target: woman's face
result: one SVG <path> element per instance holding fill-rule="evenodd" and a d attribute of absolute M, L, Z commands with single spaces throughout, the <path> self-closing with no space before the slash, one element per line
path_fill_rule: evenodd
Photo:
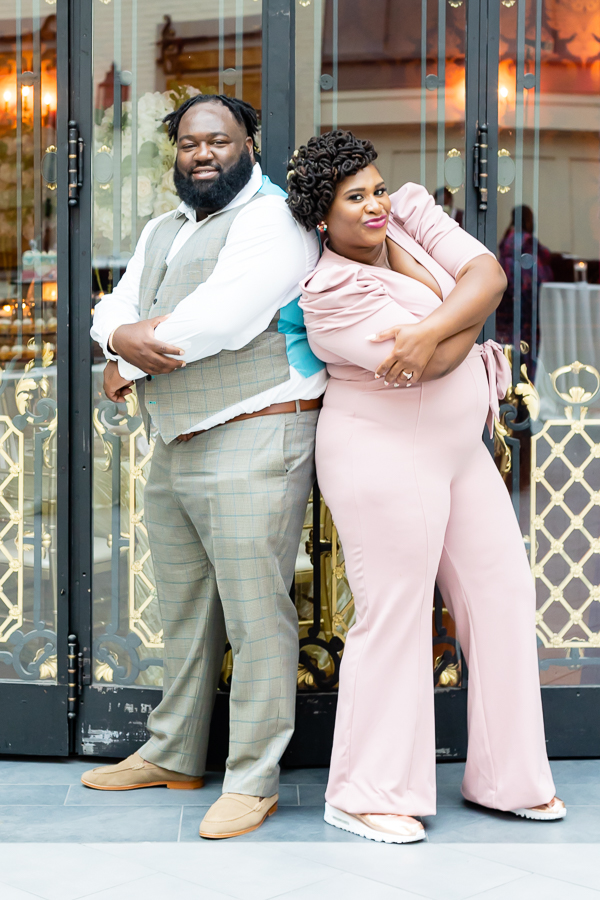
<path fill-rule="evenodd" d="M 353 250 L 363 251 L 384 243 L 391 202 L 383 180 L 375 165 L 370 165 L 353 175 L 348 177 L 338 184 L 332 205 L 324 221 L 327 225 L 327 233 L 333 249 L 341 255 L 351 257 Z"/>

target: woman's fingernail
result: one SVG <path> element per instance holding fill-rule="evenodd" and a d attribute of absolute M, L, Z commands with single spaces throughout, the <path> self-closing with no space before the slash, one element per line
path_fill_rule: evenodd
<path fill-rule="evenodd" d="M 181 367 L 182 368 L 186 366 L 186 362 L 184 362 L 186 361 L 182 362 Z"/>
<path fill-rule="evenodd" d="M 379 379 L 381 376 L 379 374 L 375 374 L 374 377 L 375 379 Z"/>
<path fill-rule="evenodd" d="M 373 340 L 376 338 L 376 334 L 372 334 L 368 336 L 367 335 L 366 340 Z"/>
<path fill-rule="evenodd" d="M 387 386 L 389 386 L 389 382 L 386 380 L 384 380 L 384 384 Z"/>

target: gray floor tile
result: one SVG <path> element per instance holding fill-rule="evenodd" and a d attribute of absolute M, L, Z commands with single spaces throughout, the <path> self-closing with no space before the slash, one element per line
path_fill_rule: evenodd
<path fill-rule="evenodd" d="M 121 807 L 116 814 L 111 810 L 94 807 L 0 806 L 0 841 L 39 842 L 128 841 L 177 841 L 181 814 L 179 807 L 138 807 L 127 809 Z"/>
<path fill-rule="evenodd" d="M 457 828 L 450 819 L 448 830 L 439 827 L 442 822 L 434 822 L 428 837 L 431 841 L 479 843 L 528 843 L 551 844 L 574 843 L 600 843 L 600 807 L 573 807 L 568 810 L 567 819 L 551 822 L 538 822 L 521 819 L 510 814 L 489 810 L 482 810 L 476 821 Z"/>
<path fill-rule="evenodd" d="M 158 873 L 141 879 L 91 894 L 89 900 L 231 900 L 231 895 L 210 889 L 174 876 Z"/>
<path fill-rule="evenodd" d="M 257 842 L 308 841 L 341 842 L 353 841 L 362 842 L 363 839 L 328 825 L 323 821 L 323 807 L 302 807 L 296 808 L 280 807 L 274 815 L 268 818 L 264 824 L 254 832 L 231 839 L 234 843 Z M 189 808 L 184 808 L 180 841 L 199 841 L 198 830 L 200 820 L 199 815 Z"/>
<path fill-rule="evenodd" d="M 460 789 L 461 781 L 448 783 L 440 782 L 438 778 L 437 791 L 437 808 L 445 807 L 458 808 L 463 808 L 465 802 Z"/>
<path fill-rule="evenodd" d="M 575 885 L 568 885 L 560 881 L 536 875 L 530 875 L 513 882 L 508 889 L 501 887 L 482 893 L 471 895 L 471 900 L 600 900 L 600 892 Z"/>
<path fill-rule="evenodd" d="M 329 772 L 329 768 L 307 768 L 303 769 L 282 769 L 280 776 L 280 783 L 307 784 L 314 783 L 325 784 L 327 783 Z"/>
<path fill-rule="evenodd" d="M 64 804 L 70 785 L 26 785 L 0 784 L 0 806 L 11 805 L 59 806 Z"/>
<path fill-rule="evenodd" d="M 316 806 L 324 809 L 325 798 L 324 800 L 326 785 L 324 784 L 299 784 L 299 788 L 300 806 L 307 806 L 309 807 Z"/>
<path fill-rule="evenodd" d="M 508 885 L 525 874 L 519 869 L 460 853 L 451 847 L 438 846 L 425 843 L 400 845 L 380 844 L 363 840 L 362 845 L 349 847 L 344 845 L 300 844 L 286 848 L 288 853 L 293 853 L 315 862 L 324 862 L 341 870 L 378 882 L 382 882 L 434 900 L 463 900 L 477 893 Z"/>
<path fill-rule="evenodd" d="M 438 785 L 445 784 L 455 784 L 460 785 L 463 778 L 465 766 L 464 762 L 453 763 L 447 762 L 438 763 L 436 767 L 436 775 Z"/>
<path fill-rule="evenodd" d="M 600 778 L 599 783 L 595 784 L 591 783 L 583 784 L 567 784 L 556 782 L 556 794 L 564 801 L 567 806 L 593 806 L 600 807 Z"/>
<path fill-rule="evenodd" d="M 320 882 L 315 887 L 315 894 L 318 888 L 319 895 L 327 900 L 423 900 L 423 896 L 352 874 L 340 874 L 334 878 Z M 302 888 L 280 895 L 279 900 L 307 900 L 306 889 Z"/>
<path fill-rule="evenodd" d="M 45 844 L 0 844 L 0 868 L 3 880 L 14 888 L 29 892 L 46 900 L 74 900 L 95 890 L 100 890 L 135 880 L 152 873 L 153 869 L 127 858 L 113 857 L 99 850 L 81 845 Z M 7 900 L 2 893 L 2 900 Z"/>
<path fill-rule="evenodd" d="M 556 782 L 572 784 L 598 784 L 600 781 L 600 759 L 592 759 L 580 760 L 570 759 L 568 760 L 554 760 L 550 762 L 553 775 Z"/>
<path fill-rule="evenodd" d="M 438 806 L 436 815 L 429 817 L 420 817 L 426 829 L 429 841 L 445 841 L 445 835 L 449 832 L 459 831 L 463 828 L 470 825 L 476 827 L 486 813 L 469 806 L 463 801 L 460 805 L 452 806 Z"/>
<path fill-rule="evenodd" d="M 279 789 L 279 797 L 278 806 L 295 807 L 299 805 L 299 797 L 298 786 L 295 784 L 280 784 Z"/>
<path fill-rule="evenodd" d="M 266 900 L 299 888 L 306 889 L 308 898 L 319 895 L 316 884 L 336 875 L 337 871 L 324 864 L 315 862 L 307 865 L 306 861 L 276 844 L 248 847 L 233 840 L 221 841 L 198 841 L 196 845 L 184 844 L 133 844 L 126 847 L 117 845 L 108 848 L 107 852 L 114 853 L 143 865 L 151 866 L 161 872 L 226 894 L 240 900 Z"/>
<path fill-rule="evenodd" d="M 197 806 L 208 808 L 221 794 L 221 786 L 208 785 L 201 789 L 193 790 L 172 790 L 165 787 L 146 788 L 137 790 L 123 791 L 101 791 L 88 788 L 81 784 L 77 784 L 69 786 L 66 801 L 66 806 L 81 806 L 111 808 L 130 808 L 143 806 L 148 808 L 165 807 Z"/>
<path fill-rule="evenodd" d="M 0 784 L 48 784 L 65 785 L 78 783 L 83 772 L 99 765 L 110 764 L 111 760 L 91 758 L 85 759 L 67 758 L 41 759 L 37 757 L 15 759 L 7 758 L 0 758 Z"/>
<path fill-rule="evenodd" d="M 588 844 L 563 844 L 558 852 L 554 845 L 519 844 L 498 843 L 500 844 L 462 844 L 455 847 L 458 851 L 520 868 L 527 872 L 545 876 L 584 887 L 600 890 L 600 869 L 597 850 Z M 569 890 L 565 887 L 565 898 Z"/>

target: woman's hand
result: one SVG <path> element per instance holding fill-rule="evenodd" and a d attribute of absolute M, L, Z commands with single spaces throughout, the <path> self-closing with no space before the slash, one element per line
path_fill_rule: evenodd
<path fill-rule="evenodd" d="M 395 339 L 395 345 L 393 351 L 381 364 L 375 372 L 375 378 L 384 377 L 386 384 L 406 385 L 418 382 L 435 351 L 439 341 L 434 331 L 424 321 L 417 324 L 398 325 L 370 337 L 369 341 L 380 342 Z M 407 378 L 405 373 L 412 373 L 412 377 Z"/>

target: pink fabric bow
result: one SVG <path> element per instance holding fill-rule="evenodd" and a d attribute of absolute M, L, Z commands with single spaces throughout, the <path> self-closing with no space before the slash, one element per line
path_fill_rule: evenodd
<path fill-rule="evenodd" d="M 492 340 L 488 340 L 482 344 L 476 345 L 474 349 L 479 348 L 486 371 L 489 389 L 489 411 L 486 421 L 491 439 L 493 437 L 494 427 L 494 418 L 499 419 L 499 401 L 505 397 L 512 380 L 511 368 L 500 344 Z"/>

